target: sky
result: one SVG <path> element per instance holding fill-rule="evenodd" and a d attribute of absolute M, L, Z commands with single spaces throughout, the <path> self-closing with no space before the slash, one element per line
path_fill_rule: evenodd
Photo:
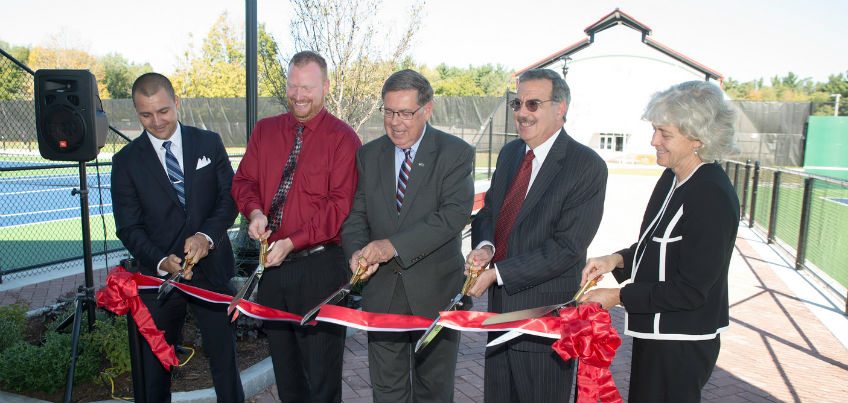
<path fill-rule="evenodd" d="M 509 69 L 521 69 L 586 37 L 584 29 L 617 8 L 651 28 L 651 37 L 727 77 L 742 81 L 786 75 L 790 71 L 801 77 L 825 82 L 829 75 L 848 71 L 848 48 L 844 45 L 848 32 L 848 0 L 715 0 L 711 1 L 677 0 L 511 0 L 429 0 L 410 54 L 416 62 L 432 67 L 442 63 L 452 66 L 499 64 Z M 58 2 L 53 0 L 2 1 L 0 20 L 0 39 L 13 45 L 47 46 L 58 37 L 64 45 L 85 50 L 98 57 L 115 51 L 134 63 L 149 62 L 156 71 L 168 74 L 173 72 L 191 42 L 197 48 L 221 13 L 227 12 L 230 23 L 244 25 L 244 2 L 236 0 L 83 0 Z M 288 47 L 291 7 L 286 0 L 258 0 L 258 19 L 274 35 L 284 52 L 294 53 Z M 385 0 L 377 16 L 384 45 L 388 46 L 405 25 L 405 11 L 413 0 Z"/>

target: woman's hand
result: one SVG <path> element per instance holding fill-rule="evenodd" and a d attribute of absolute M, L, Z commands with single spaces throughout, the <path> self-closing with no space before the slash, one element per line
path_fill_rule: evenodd
<path fill-rule="evenodd" d="M 589 281 L 597 277 L 599 281 L 602 279 L 602 275 L 607 273 L 618 267 L 623 267 L 623 258 L 619 253 L 598 257 L 588 259 L 586 265 L 582 271 L 582 276 L 580 286 L 582 286 Z"/>

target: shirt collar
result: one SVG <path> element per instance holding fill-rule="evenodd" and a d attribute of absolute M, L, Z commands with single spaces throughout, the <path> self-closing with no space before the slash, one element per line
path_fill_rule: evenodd
<path fill-rule="evenodd" d="M 172 145 L 178 147 L 176 148 L 182 149 L 181 125 L 178 121 L 175 131 L 171 137 L 166 140 L 162 140 L 154 136 L 145 130 L 145 134 L 146 133 L 155 151 L 162 148 L 164 141 L 171 141 Z"/>
<path fill-rule="evenodd" d="M 328 113 L 326 108 L 322 107 L 322 109 L 311 119 L 305 122 L 302 122 L 305 127 L 309 129 L 310 132 L 316 132 L 324 118 Z M 294 122 L 295 126 L 300 122 L 292 115 L 290 116 Z M 304 131 L 304 136 L 309 132 Z"/>
<path fill-rule="evenodd" d="M 413 159 L 417 152 L 417 150 L 426 132 L 428 124 L 425 124 L 422 134 L 419 138 L 410 148 L 410 154 Z M 400 154 L 404 154 L 404 149 L 399 148 L 395 146 L 396 150 L 396 154 L 398 151 Z"/>
<path fill-rule="evenodd" d="M 534 155 L 534 159 L 539 162 L 539 164 L 543 163 L 546 157 L 550 151 L 558 136 L 561 129 L 559 129 L 545 141 L 534 149 L 533 148 Z M 530 150 L 529 146 L 525 144 L 525 153 Z"/>

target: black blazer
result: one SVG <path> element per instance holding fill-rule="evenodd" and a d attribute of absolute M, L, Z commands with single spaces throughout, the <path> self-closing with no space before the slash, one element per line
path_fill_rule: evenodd
<path fill-rule="evenodd" d="M 228 291 L 232 289 L 230 279 L 234 274 L 234 258 L 227 232 L 238 214 L 230 192 L 234 172 L 221 139 L 217 133 L 182 125 L 182 138 L 186 201 L 185 211 L 180 205 L 175 191 L 145 132 L 113 156 L 111 187 L 114 214 L 118 237 L 129 251 L 140 262 L 142 274 L 157 276 L 156 267 L 160 260 L 170 254 L 183 258 L 185 240 L 199 231 L 213 239 L 215 246 L 206 257 L 196 264 L 194 280 L 208 281 L 214 291 Z"/>
<path fill-rule="evenodd" d="M 496 264 L 505 285 L 494 284 L 489 290 L 489 311 L 500 313 L 570 301 L 578 288 L 581 271 L 585 264 L 587 248 L 593 239 L 601 220 L 608 172 L 605 162 L 591 149 L 573 140 L 563 129 L 559 132 L 522 205 L 507 242 L 506 258 Z M 524 157 L 526 143 L 518 138 L 504 146 L 498 157 L 497 168 L 485 197 L 485 205 L 477 214 L 472 225 L 472 247 L 476 247 L 482 240 L 494 243 L 495 226 L 508 189 Z M 530 336 L 521 336 L 510 344 L 511 348 L 528 351 L 550 351 L 550 341 Z"/>

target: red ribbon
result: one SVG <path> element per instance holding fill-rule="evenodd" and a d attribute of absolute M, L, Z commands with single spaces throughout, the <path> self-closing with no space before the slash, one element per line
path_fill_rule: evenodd
<path fill-rule="evenodd" d="M 116 267 L 109 272 L 106 286 L 97 291 L 96 296 L 97 305 L 105 308 L 119 315 L 124 315 L 129 312 L 136 323 L 139 331 L 146 340 L 157 357 L 165 368 L 170 371 L 170 367 L 179 364 L 173 346 L 168 345 L 164 337 L 164 332 L 157 328 L 147 308 L 141 300 L 138 294 L 138 287 L 133 273 L 126 272 L 123 267 Z"/>
<path fill-rule="evenodd" d="M 621 340 L 617 332 L 611 325 L 611 319 L 608 312 L 600 307 L 598 303 L 582 304 L 580 308 L 565 308 L 560 310 L 561 325 L 561 338 L 551 346 L 565 360 L 573 358 L 579 359 L 577 378 L 578 398 L 578 403 L 595 402 L 623 402 L 620 394 L 614 383 L 609 367 Z"/>

